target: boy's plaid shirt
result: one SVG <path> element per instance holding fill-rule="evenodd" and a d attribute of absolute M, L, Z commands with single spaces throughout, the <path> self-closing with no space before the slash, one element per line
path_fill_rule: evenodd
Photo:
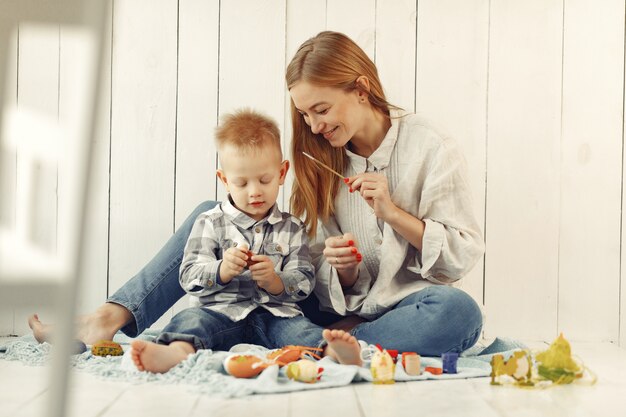
<path fill-rule="evenodd" d="M 282 213 L 275 204 L 267 217 L 257 222 L 237 209 L 229 200 L 199 215 L 195 222 L 187 242 L 180 270 L 180 282 L 184 290 L 192 296 L 191 305 L 202 306 L 225 315 L 234 321 L 243 320 L 251 311 L 260 306 L 270 311 L 273 315 L 281 317 L 291 317 L 302 314 L 296 302 L 305 298 L 313 291 L 315 276 L 309 253 L 308 239 L 304 225 L 299 219 L 287 213 Z M 218 272 L 224 252 L 230 247 L 246 244 L 253 253 L 267 255 L 273 260 L 277 274 L 283 282 L 285 289 L 282 294 L 275 296 L 258 287 L 252 279 L 250 271 L 246 268 L 241 274 L 225 285 L 221 285 L 218 279 Z"/>

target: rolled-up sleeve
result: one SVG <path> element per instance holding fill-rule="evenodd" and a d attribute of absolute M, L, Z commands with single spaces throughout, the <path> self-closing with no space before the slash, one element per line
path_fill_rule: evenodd
<path fill-rule="evenodd" d="M 422 243 L 422 250 L 417 256 L 415 267 L 408 267 L 426 279 L 437 284 L 448 284 L 459 280 L 471 270 L 484 253 L 484 243 L 481 231 L 473 212 L 474 207 L 472 202 L 470 186 L 467 181 L 467 170 L 464 158 L 452 141 L 443 141 L 437 150 L 429 170 L 430 174 L 424 184 L 420 198 L 419 217 L 426 223 Z"/>

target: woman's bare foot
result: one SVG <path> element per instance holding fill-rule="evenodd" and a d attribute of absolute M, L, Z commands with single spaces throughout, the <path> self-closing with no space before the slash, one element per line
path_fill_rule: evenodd
<path fill-rule="evenodd" d="M 190 343 L 180 341 L 171 343 L 170 345 L 162 345 L 142 340 L 135 340 L 131 342 L 132 349 L 131 357 L 137 368 L 141 371 L 148 371 L 156 373 L 164 373 L 184 360 L 191 354 L 195 352 L 194 348 Z"/>
<path fill-rule="evenodd" d="M 48 341 L 50 334 L 50 325 L 44 325 L 39 319 L 38 314 L 33 314 L 28 318 L 28 322 L 29 326 L 32 330 L 33 335 L 39 343 L 43 343 L 44 341 Z"/>
<path fill-rule="evenodd" d="M 357 365 L 362 366 L 362 360 L 360 356 L 360 346 L 356 338 L 343 330 L 332 329 L 334 330 L 324 329 L 322 335 L 328 344 L 325 353 L 325 355 L 333 357 L 339 364 Z"/>
<path fill-rule="evenodd" d="M 124 307 L 118 304 L 112 303 L 105 303 L 94 312 L 78 318 L 76 324 L 76 338 L 87 345 L 91 345 L 101 340 L 112 340 L 116 332 L 132 319 L 131 313 Z M 54 325 L 45 324 L 41 322 L 37 314 L 34 314 L 28 318 L 29 327 L 33 330 L 33 335 L 38 342 L 50 341 L 54 329 Z"/>

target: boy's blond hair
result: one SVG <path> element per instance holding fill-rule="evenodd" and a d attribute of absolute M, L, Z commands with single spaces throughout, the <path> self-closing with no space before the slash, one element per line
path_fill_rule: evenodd
<path fill-rule="evenodd" d="M 244 108 L 235 111 L 222 117 L 222 123 L 215 129 L 215 141 L 219 152 L 226 145 L 230 145 L 246 153 L 255 150 L 268 146 L 273 147 L 279 152 L 282 160 L 282 152 L 280 138 L 280 132 L 276 122 L 267 116 L 253 110 Z"/>

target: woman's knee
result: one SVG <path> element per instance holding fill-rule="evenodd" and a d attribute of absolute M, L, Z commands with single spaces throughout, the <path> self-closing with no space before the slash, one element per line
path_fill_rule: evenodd
<path fill-rule="evenodd" d="M 208 201 L 201 202 L 194 210 L 192 214 L 196 218 L 199 214 L 207 211 L 210 210 L 220 203 L 218 202 L 220 201 L 206 200 Z"/>
<path fill-rule="evenodd" d="M 482 313 L 480 307 L 470 295 L 459 289 L 447 286 L 433 286 L 422 291 L 428 292 L 427 297 L 431 299 L 430 302 L 434 302 L 440 305 L 439 312 L 443 317 L 448 317 L 460 316 L 475 324 L 474 327 L 482 326 Z"/>
<path fill-rule="evenodd" d="M 434 327 L 429 344 L 430 354 L 435 356 L 448 351 L 463 351 L 470 347 L 477 341 L 482 329 L 482 313 L 478 305 L 471 296 L 463 291 L 453 287 L 443 286 L 432 286 L 418 293 L 419 298 L 415 302 L 418 309 L 425 304 L 432 306 L 428 310 L 429 326 Z"/>
<path fill-rule="evenodd" d="M 453 319 L 456 324 L 452 326 L 451 333 L 456 337 L 451 341 L 452 345 L 449 349 L 451 351 L 462 351 L 467 349 L 473 345 L 478 339 L 482 330 L 482 326 L 483 322 L 481 309 L 474 299 L 467 293 L 459 289 L 452 287 L 443 287 L 437 291 L 442 292 L 443 304 L 442 314 L 449 320 Z"/>

